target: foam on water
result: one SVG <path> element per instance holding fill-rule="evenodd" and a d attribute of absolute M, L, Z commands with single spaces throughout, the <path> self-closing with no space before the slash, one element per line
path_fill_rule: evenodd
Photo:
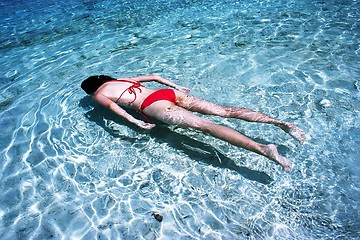
<path fill-rule="evenodd" d="M 0 239 L 9 239 L 240 239 L 356 239 L 359 235 L 359 143 L 360 128 L 359 81 L 359 1 L 322 1 L 300 2 L 292 0 L 280 1 L 130 1 L 18 1 L 0 2 L 0 18 L 4 33 L 0 37 L 0 87 L 0 155 Z M 287 175 L 279 166 L 264 158 L 198 132 L 160 125 L 151 131 L 142 131 L 94 103 L 78 86 L 89 75 L 102 73 L 119 77 L 157 73 L 193 90 L 191 94 L 222 104 L 235 105 L 261 111 L 282 120 L 294 122 L 308 133 L 306 142 L 302 147 L 282 131 L 272 126 L 207 116 L 210 120 L 235 128 L 259 142 L 278 144 L 280 153 L 293 161 L 294 171 Z"/>

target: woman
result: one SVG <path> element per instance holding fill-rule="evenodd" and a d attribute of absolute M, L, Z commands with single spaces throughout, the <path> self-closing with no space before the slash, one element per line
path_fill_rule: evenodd
<path fill-rule="evenodd" d="M 104 75 L 92 76 L 83 81 L 81 85 L 82 89 L 88 94 L 92 95 L 94 100 L 103 106 L 109 109 L 118 115 L 144 129 L 151 129 L 156 125 L 152 123 L 147 123 L 134 117 L 126 112 L 121 106 L 125 106 L 136 109 L 149 116 L 168 124 L 173 124 L 185 128 L 194 128 L 235 145 L 259 154 L 268 158 L 278 163 L 288 172 L 292 169 L 292 163 L 287 159 L 279 155 L 278 151 L 275 145 L 271 144 L 267 145 L 258 143 L 252 140 L 233 129 L 228 127 L 216 124 L 209 120 L 193 114 L 192 112 L 198 112 L 203 114 L 220 116 L 228 118 L 236 118 L 251 122 L 258 122 L 272 124 L 279 127 L 301 143 L 304 141 L 304 132 L 291 123 L 284 122 L 271 118 L 264 114 L 243 108 L 223 106 L 189 95 L 190 89 L 179 86 L 169 80 L 157 75 L 143 76 L 128 78 L 115 79 Z M 144 87 L 141 82 L 155 81 L 168 86 L 172 88 L 156 90 Z"/>

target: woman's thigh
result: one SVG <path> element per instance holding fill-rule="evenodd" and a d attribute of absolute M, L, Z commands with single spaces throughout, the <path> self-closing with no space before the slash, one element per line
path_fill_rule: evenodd
<path fill-rule="evenodd" d="M 217 104 L 210 101 L 193 96 L 184 94 L 184 93 L 177 91 L 175 91 L 177 98 L 177 105 L 191 111 L 209 115 L 217 115 L 224 116 L 228 115 L 229 111 L 231 111 L 231 107 L 228 107 Z"/>
<path fill-rule="evenodd" d="M 194 114 L 190 111 L 174 104 L 170 102 L 159 101 L 154 103 L 150 106 L 144 109 L 144 113 L 149 116 L 168 124 L 175 125 L 182 127 L 200 128 L 201 129 L 206 128 L 206 126 L 213 124 L 210 120 L 200 117 Z"/>

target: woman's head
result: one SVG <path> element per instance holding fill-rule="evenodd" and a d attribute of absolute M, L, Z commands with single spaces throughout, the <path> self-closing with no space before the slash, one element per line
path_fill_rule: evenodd
<path fill-rule="evenodd" d="M 92 94 L 104 83 L 113 80 L 117 80 L 109 76 L 103 75 L 95 75 L 97 76 L 92 76 L 88 78 L 82 82 L 81 87 L 87 94 Z"/>

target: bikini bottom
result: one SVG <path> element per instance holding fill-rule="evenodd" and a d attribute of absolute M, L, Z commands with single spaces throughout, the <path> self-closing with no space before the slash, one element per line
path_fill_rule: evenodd
<path fill-rule="evenodd" d="M 174 103 L 175 105 L 176 101 L 176 96 L 174 90 L 170 89 L 160 89 L 158 90 L 157 90 L 151 94 L 146 98 L 145 99 L 141 105 L 140 110 L 142 111 L 153 103 L 160 100 L 166 100 Z"/>

